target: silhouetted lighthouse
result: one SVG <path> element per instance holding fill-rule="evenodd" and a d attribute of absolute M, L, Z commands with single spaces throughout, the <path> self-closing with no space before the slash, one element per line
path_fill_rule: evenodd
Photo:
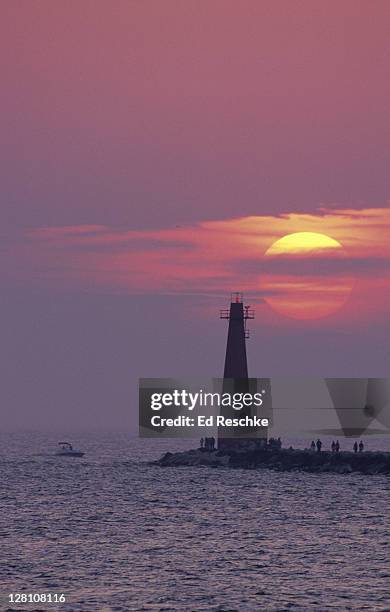
<path fill-rule="evenodd" d="M 229 320 L 229 325 L 224 369 L 223 392 L 244 394 L 249 393 L 254 394 L 257 390 L 257 380 L 248 378 L 248 371 L 246 349 L 246 340 L 249 336 L 247 325 L 248 319 L 254 319 L 254 311 L 248 306 L 244 306 L 242 293 L 233 293 L 231 297 L 230 309 L 220 310 L 220 318 Z M 219 430 L 218 443 L 218 448 L 223 450 L 234 449 L 234 450 L 262 445 L 267 438 L 267 430 L 260 431 L 253 428 L 231 428 L 224 428 Z M 224 416 L 234 418 L 238 416 L 237 411 L 230 407 L 221 408 L 221 412 Z M 239 416 L 254 416 L 254 408 L 250 406 L 241 408 Z M 262 386 L 269 392 L 270 386 L 267 379 Z"/>
<path fill-rule="evenodd" d="M 244 307 L 243 300 L 243 295 L 237 292 L 232 294 L 230 308 L 229 310 L 221 310 L 220 314 L 220 318 L 229 320 L 229 324 L 227 344 L 224 371 L 224 378 L 231 378 L 248 379 L 248 374 L 245 339 L 249 337 L 249 331 L 247 328 L 247 321 L 254 318 L 254 311 L 248 306 Z"/>

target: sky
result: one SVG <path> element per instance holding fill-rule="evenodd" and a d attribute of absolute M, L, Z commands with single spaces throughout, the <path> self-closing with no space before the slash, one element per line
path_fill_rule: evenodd
<path fill-rule="evenodd" d="M 217 376 L 222 372 L 227 323 L 218 319 L 219 309 L 227 306 L 231 291 L 243 291 L 257 312 L 248 346 L 249 369 L 252 376 L 387 376 L 389 371 L 390 151 L 390 82 L 388 78 L 390 7 L 388 1 L 250 1 L 210 0 L 88 1 L 14 0 L 0 5 L 0 70 L 2 89 L 0 104 L 1 347 L 0 352 L 2 427 L 6 429 L 116 429 L 135 431 L 137 424 L 137 377 L 202 375 Z M 297 231 L 323 234 L 340 243 L 340 248 L 266 254 L 276 240 Z"/>

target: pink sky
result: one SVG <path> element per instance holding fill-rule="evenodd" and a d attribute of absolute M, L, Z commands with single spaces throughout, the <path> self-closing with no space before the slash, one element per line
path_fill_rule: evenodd
<path fill-rule="evenodd" d="M 174 0 L 141 2 L 89 0 L 62 3 L 40 0 L 33 2 L 8 2 L 1 5 L 0 29 L 2 94 L 2 191 L 5 202 L 0 218 L 5 222 L 31 225 L 120 224 L 137 228 L 292 210 L 311 210 L 331 203 L 342 207 L 383 206 L 389 197 L 389 144 L 390 82 L 388 76 L 390 9 L 388 1 L 285 2 L 212 0 L 205 2 Z"/>
<path fill-rule="evenodd" d="M 186 363 L 194 374 L 204 353 L 203 365 L 218 375 L 226 330 L 215 331 L 214 312 L 226 305 L 224 295 L 243 286 L 251 295 L 265 244 L 291 228 L 298 232 L 312 222 L 337 239 L 343 239 L 353 271 L 360 284 L 350 310 L 307 326 L 281 318 L 258 299 L 258 340 L 251 343 L 252 374 L 265 365 L 270 373 L 368 376 L 388 372 L 388 204 L 390 196 L 390 81 L 387 74 L 390 54 L 390 5 L 387 0 L 293 1 L 167 0 L 133 1 L 84 0 L 24 2 L 17 0 L 0 4 L 0 69 L 2 89 L 0 104 L 1 255 L 0 272 L 4 294 L 2 328 L 3 405 L 9 406 L 9 426 L 32 419 L 42 424 L 50 417 L 59 426 L 66 405 L 71 424 L 88 426 L 90 416 L 107 426 L 106 409 L 115 380 L 114 422 L 121 426 L 128 417 L 128 402 L 138 376 L 171 374 Z M 364 210 L 364 226 L 370 225 L 370 210 L 383 212 L 373 231 L 355 232 L 357 210 Z M 234 257 L 220 236 L 237 238 L 244 257 Z M 260 249 L 254 253 L 244 240 L 245 226 Z M 340 210 L 350 211 L 340 225 Z M 333 211 L 325 221 L 321 208 Z M 134 359 L 134 339 L 141 347 Z M 182 342 L 192 350 L 183 355 Z M 80 414 L 79 404 L 86 406 L 87 413 Z M 293 359 L 298 345 L 300 360 Z"/>
<path fill-rule="evenodd" d="M 269 306 L 284 304 L 281 314 L 289 316 L 301 312 L 302 318 L 318 318 L 329 313 L 350 324 L 353 313 L 356 326 L 378 316 L 387 317 L 390 294 L 390 207 L 359 209 L 320 209 L 312 213 L 286 213 L 282 215 L 262 215 L 199 222 L 192 225 L 160 229 L 140 230 L 99 225 L 83 225 L 34 228 L 20 233 L 18 242 L 5 252 L 2 263 L 4 272 L 14 267 L 14 280 L 26 285 L 66 290 L 99 291 L 129 295 L 168 295 L 179 298 L 184 295 L 211 297 L 222 300 L 237 286 L 262 310 L 262 317 L 270 317 Z M 279 238 L 299 232 L 328 236 L 341 245 L 341 249 L 270 257 L 266 252 Z M 205 317 L 209 315 L 205 301 Z"/>

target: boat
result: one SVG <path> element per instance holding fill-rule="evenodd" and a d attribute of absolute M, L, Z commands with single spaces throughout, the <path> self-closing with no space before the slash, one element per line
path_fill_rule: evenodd
<path fill-rule="evenodd" d="M 85 453 L 81 451 L 74 449 L 73 448 L 72 444 L 68 442 L 59 442 L 60 449 L 56 452 L 56 456 L 78 457 L 82 457 Z"/>

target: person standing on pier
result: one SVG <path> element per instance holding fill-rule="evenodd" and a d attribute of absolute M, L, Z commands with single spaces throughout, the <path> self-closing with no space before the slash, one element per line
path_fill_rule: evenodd
<path fill-rule="evenodd" d="M 364 448 L 364 444 L 362 440 L 359 443 L 359 452 L 363 452 Z"/>
<path fill-rule="evenodd" d="M 316 443 L 315 445 L 314 439 L 311 443 L 311 447 L 310 445 L 311 451 L 313 451 L 314 452 L 316 448 Z"/>
<path fill-rule="evenodd" d="M 322 444 L 321 440 L 319 439 L 317 439 L 316 445 L 317 449 L 317 452 L 321 452 Z"/>
<path fill-rule="evenodd" d="M 336 444 L 333 439 L 331 446 L 331 450 L 333 454 L 336 450 Z"/>
<path fill-rule="evenodd" d="M 356 440 L 353 446 L 353 449 L 356 454 L 358 450 L 358 444 Z"/>
<path fill-rule="evenodd" d="M 338 440 L 337 440 L 335 444 L 335 450 L 337 454 L 340 450 L 340 444 Z"/>

